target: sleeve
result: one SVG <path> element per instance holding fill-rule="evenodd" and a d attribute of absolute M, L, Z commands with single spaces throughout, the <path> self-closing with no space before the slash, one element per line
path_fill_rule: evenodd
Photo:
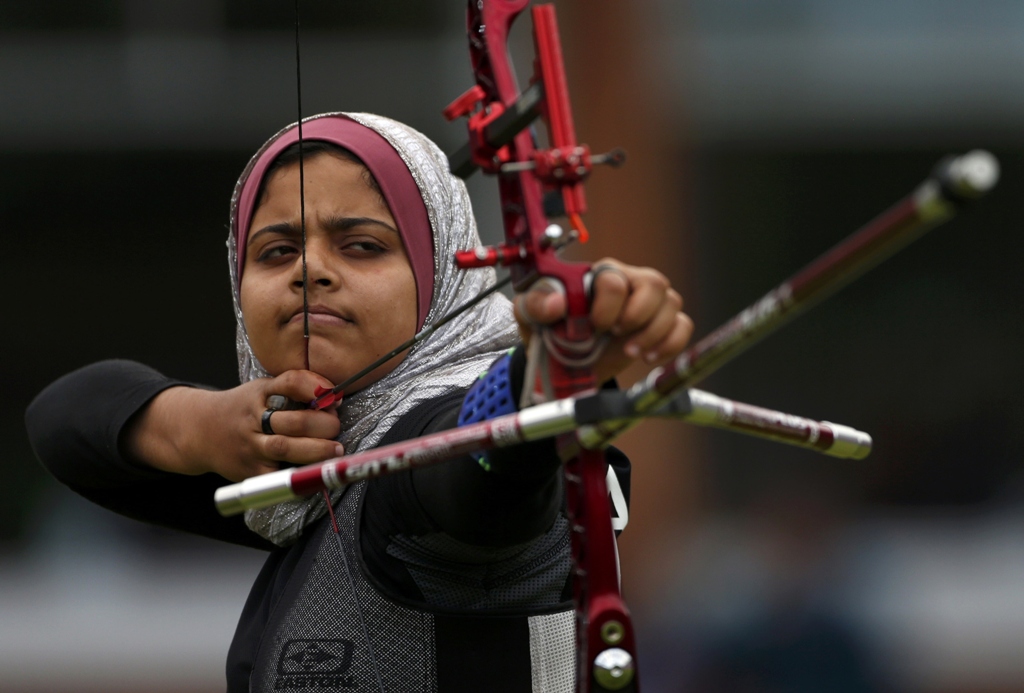
<path fill-rule="evenodd" d="M 87 499 L 117 513 L 139 520 L 255 548 L 272 549 L 272 545 L 248 530 L 241 517 L 225 518 L 217 514 L 213 501 L 214 490 L 227 482 L 217 475 L 184 476 L 152 469 L 123 455 L 120 446 L 121 435 L 128 423 L 158 394 L 168 388 L 189 384 L 171 379 L 144 365 L 128 361 L 113 360 L 96 363 L 73 372 L 57 380 L 37 396 L 26 411 L 26 425 L 33 450 L 46 469 L 59 481 Z"/>
<path fill-rule="evenodd" d="M 469 544 L 490 547 L 518 544 L 538 537 L 551 527 L 564 504 L 564 491 L 561 460 L 557 454 L 554 438 L 490 451 L 487 469 L 475 457 L 464 457 L 449 463 L 420 468 L 413 472 L 413 491 L 424 515 L 432 521 L 433 527 Z M 629 459 L 618 448 L 610 447 L 605 451 L 607 461 L 618 479 L 624 502 L 628 508 L 631 470 Z M 453 408 L 433 421 L 430 432 L 454 427 L 460 410 Z"/>
<path fill-rule="evenodd" d="M 418 534 L 440 531 L 468 544 L 490 547 L 518 544 L 538 537 L 551 527 L 563 504 L 561 464 L 552 439 L 490 451 L 486 468 L 474 457 L 469 456 L 376 481 L 367 496 L 368 517 L 381 513 L 373 523 L 383 542 L 387 534 Z M 409 437 L 454 428 L 457 424 L 462 400 L 460 396 L 434 409 L 432 416 L 409 432 Z M 525 351 L 519 347 L 512 355 L 510 370 L 512 391 L 517 394 L 521 390 L 525 368 Z M 608 457 L 617 473 L 626 475 L 625 489 L 628 494 L 628 459 L 613 448 Z"/>
<path fill-rule="evenodd" d="M 562 488 L 561 465 L 553 440 L 545 440 L 492 451 L 488 456 L 489 464 L 486 470 L 476 457 L 467 456 L 448 463 L 417 469 L 413 474 L 413 486 L 416 498 L 438 529 L 461 541 L 478 546 L 505 546 L 521 543 L 537 537 L 550 528 L 562 506 Z M 432 422 L 432 431 L 456 427 L 459 408 L 453 408 Z"/>
<path fill-rule="evenodd" d="M 471 551 L 477 547 L 481 556 L 542 539 L 554 526 L 564 508 L 564 497 L 561 464 L 552 439 L 489 452 L 486 468 L 473 455 L 376 479 L 368 484 L 360 517 L 359 534 L 360 560 L 367 574 L 385 593 L 416 603 L 430 602 L 401 556 L 391 551 L 397 539 L 404 545 L 439 535 L 446 535 Z M 380 444 L 388 444 L 419 435 L 456 427 L 465 393 L 458 394 L 422 405 L 398 422 Z M 622 452 L 610 447 L 605 453 L 628 505 L 630 463 Z M 521 388 L 525 359 L 513 353 L 511 374 L 514 393 Z M 430 565 L 451 567 L 450 556 L 431 553 Z M 460 547 L 458 566 L 466 555 Z M 423 547 L 429 553 L 437 548 Z"/>

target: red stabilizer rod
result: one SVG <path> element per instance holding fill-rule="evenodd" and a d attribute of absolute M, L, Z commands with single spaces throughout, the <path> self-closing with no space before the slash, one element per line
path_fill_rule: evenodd
<path fill-rule="evenodd" d="M 501 245 L 497 246 L 482 246 L 474 249 L 455 251 L 455 265 L 461 269 L 467 269 L 493 266 L 498 265 L 506 266 L 523 263 L 529 256 L 528 252 L 524 246 L 519 245 L 515 246 Z"/>

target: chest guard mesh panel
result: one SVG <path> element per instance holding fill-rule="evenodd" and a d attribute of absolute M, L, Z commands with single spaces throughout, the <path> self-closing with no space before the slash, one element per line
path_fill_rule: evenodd
<path fill-rule="evenodd" d="M 437 685 L 433 616 L 429 613 L 408 609 L 385 599 L 362 577 L 353 548 L 356 515 L 365 486 L 361 483 L 350 487 L 335 511 L 349 571 L 329 522 L 321 522 L 305 551 L 317 552 L 307 575 L 295 575 L 301 586 L 285 595 L 275 608 L 257 656 L 250 684 L 252 693 L 268 693 L 272 691 L 378 691 L 376 676 L 360 621 L 361 609 L 384 688 L 389 693 L 435 693 Z"/>
<path fill-rule="evenodd" d="M 576 673 L 575 615 L 572 610 L 546 615 L 532 616 L 528 620 L 532 686 L 533 693 L 574 693 Z"/>
<path fill-rule="evenodd" d="M 475 693 L 532 689 L 532 693 L 573 693 L 575 673 L 575 636 L 572 610 L 524 617 L 522 670 L 530 674 L 522 689 L 508 677 L 495 680 L 494 671 L 505 665 L 518 647 L 504 647 L 498 642 L 474 642 L 470 647 L 450 635 L 451 627 L 473 633 L 474 622 L 487 615 L 443 616 L 402 606 L 384 597 L 363 577 L 355 552 L 356 521 L 366 482 L 351 486 L 335 509 L 342 542 L 338 541 L 328 521 L 320 522 L 303 551 L 299 569 L 271 616 L 258 652 L 250 682 L 251 692 L 292 691 L 311 693 L 334 691 L 379 692 L 373 663 L 375 659 L 385 693 Z M 532 607 L 556 598 L 555 586 L 565 586 L 565 569 L 560 563 L 569 561 L 562 518 L 548 534 L 504 557 L 519 565 L 514 577 L 531 584 Z M 439 649 L 446 662 L 456 662 L 444 682 L 439 682 Z M 469 670 L 473 661 L 490 670 L 490 676 L 474 677 Z M 464 547 L 436 546 L 450 559 Z M 503 605 L 522 599 L 500 590 Z M 445 621 L 447 635 L 438 642 L 438 619 Z M 361 624 L 360 611 L 372 646 L 373 659 Z M 480 584 L 475 573 L 471 579 L 474 594 Z M 460 603 L 466 594 L 447 595 Z M 482 687 L 480 678 L 490 679 Z M 460 617 L 469 620 L 458 625 Z"/>

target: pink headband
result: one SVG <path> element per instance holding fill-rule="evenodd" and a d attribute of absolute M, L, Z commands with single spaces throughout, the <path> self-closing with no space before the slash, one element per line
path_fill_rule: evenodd
<path fill-rule="evenodd" d="M 417 289 L 418 309 L 418 329 L 422 327 L 431 303 L 434 282 L 433 239 L 426 208 L 419 190 L 406 164 L 392 146 L 377 132 L 343 116 L 331 115 L 303 121 L 303 141 L 325 141 L 344 147 L 360 158 L 377 181 L 397 225 L 410 261 Z M 245 181 L 239 198 L 235 233 L 237 241 L 238 275 L 240 281 L 245 260 L 246 241 L 256 202 L 256 195 L 267 169 L 282 151 L 298 141 L 298 127 L 286 131 L 262 153 Z"/>

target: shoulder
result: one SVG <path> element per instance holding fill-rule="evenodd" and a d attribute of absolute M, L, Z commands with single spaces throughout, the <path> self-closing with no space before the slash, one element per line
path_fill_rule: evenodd
<path fill-rule="evenodd" d="M 456 426 L 459 411 L 467 389 L 460 389 L 445 394 L 436 398 L 423 401 L 399 419 L 381 439 L 377 447 L 399 442 L 428 433 L 450 429 Z"/>

